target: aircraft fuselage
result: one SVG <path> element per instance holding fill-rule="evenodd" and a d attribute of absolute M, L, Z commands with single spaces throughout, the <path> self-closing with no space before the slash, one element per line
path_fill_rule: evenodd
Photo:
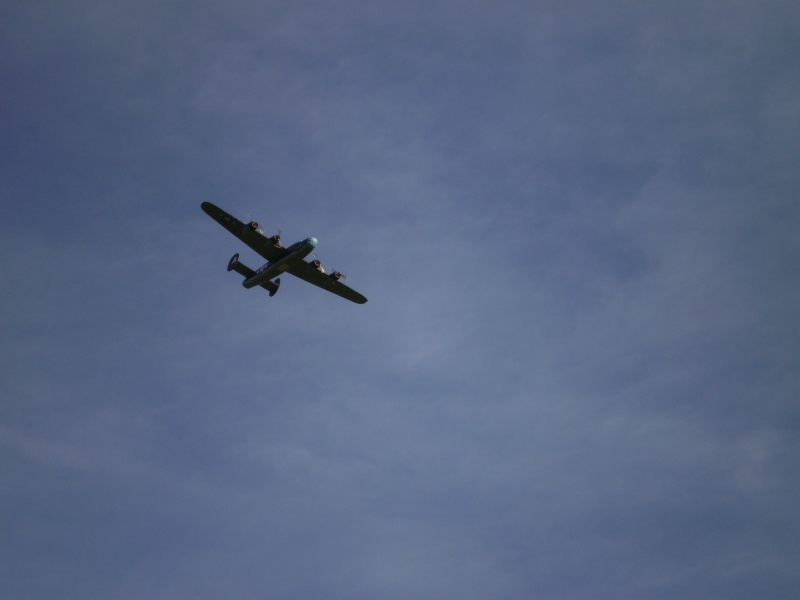
<path fill-rule="evenodd" d="M 253 276 L 243 281 L 243 286 L 248 289 L 262 284 L 270 280 L 286 271 L 301 261 L 309 254 L 313 251 L 317 244 L 317 239 L 312 237 L 296 243 L 289 247 L 281 258 L 273 262 L 268 262 L 256 271 Z"/>

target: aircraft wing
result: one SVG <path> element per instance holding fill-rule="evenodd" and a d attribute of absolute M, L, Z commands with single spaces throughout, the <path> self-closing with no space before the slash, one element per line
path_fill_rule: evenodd
<path fill-rule="evenodd" d="M 206 213 L 249 247 L 267 260 L 272 261 L 278 260 L 283 254 L 285 250 L 279 243 L 275 244 L 272 239 L 265 236 L 259 232 L 254 230 L 231 215 L 213 204 L 209 202 L 202 202 L 201 207 Z"/>
<path fill-rule="evenodd" d="M 310 283 L 358 304 L 363 304 L 367 302 L 367 298 L 343 283 L 334 279 L 329 275 L 323 273 L 309 263 L 303 260 L 286 271 Z"/>

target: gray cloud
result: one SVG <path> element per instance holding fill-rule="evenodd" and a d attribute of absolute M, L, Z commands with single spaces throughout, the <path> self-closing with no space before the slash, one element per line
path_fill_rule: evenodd
<path fill-rule="evenodd" d="M 5 9 L 0 66 L 5 84 L 0 117 L 0 303 L 2 514 L 0 588 L 4 597 L 316 597 L 790 597 L 798 591 L 797 498 L 798 193 L 798 10 L 790 3 L 607 4 L 364 4 L 239 2 L 175 8 L 125 3 L 70 6 L 46 2 Z M 317 235 L 324 264 L 342 269 L 371 302 L 358 307 L 288 279 L 275 298 L 245 291 L 223 267 L 235 251 L 252 267 L 258 259 L 198 210 L 204 199 L 283 231 L 286 239 Z"/>

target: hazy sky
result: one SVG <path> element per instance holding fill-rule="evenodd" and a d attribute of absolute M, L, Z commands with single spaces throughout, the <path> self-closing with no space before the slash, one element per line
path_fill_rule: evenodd
<path fill-rule="evenodd" d="M 0 598 L 16 599 L 328 598 L 343 599 L 800 598 L 800 5 L 796 2 L 228 2 L 5 2 L 0 18 Z M 252 269 L 264 262 L 199 209 L 207 200 L 244 219 L 251 213 L 269 233 L 280 225 L 286 244 L 315 235 L 323 264 L 344 271 L 370 302 L 360 307 L 288 276 L 274 299 L 224 269 L 234 252 Z"/>

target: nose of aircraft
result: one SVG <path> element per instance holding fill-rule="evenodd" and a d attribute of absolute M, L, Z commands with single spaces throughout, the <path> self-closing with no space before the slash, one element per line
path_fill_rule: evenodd
<path fill-rule="evenodd" d="M 313 237 L 306 239 L 307 244 L 314 248 L 317 246 L 317 239 Z"/>

